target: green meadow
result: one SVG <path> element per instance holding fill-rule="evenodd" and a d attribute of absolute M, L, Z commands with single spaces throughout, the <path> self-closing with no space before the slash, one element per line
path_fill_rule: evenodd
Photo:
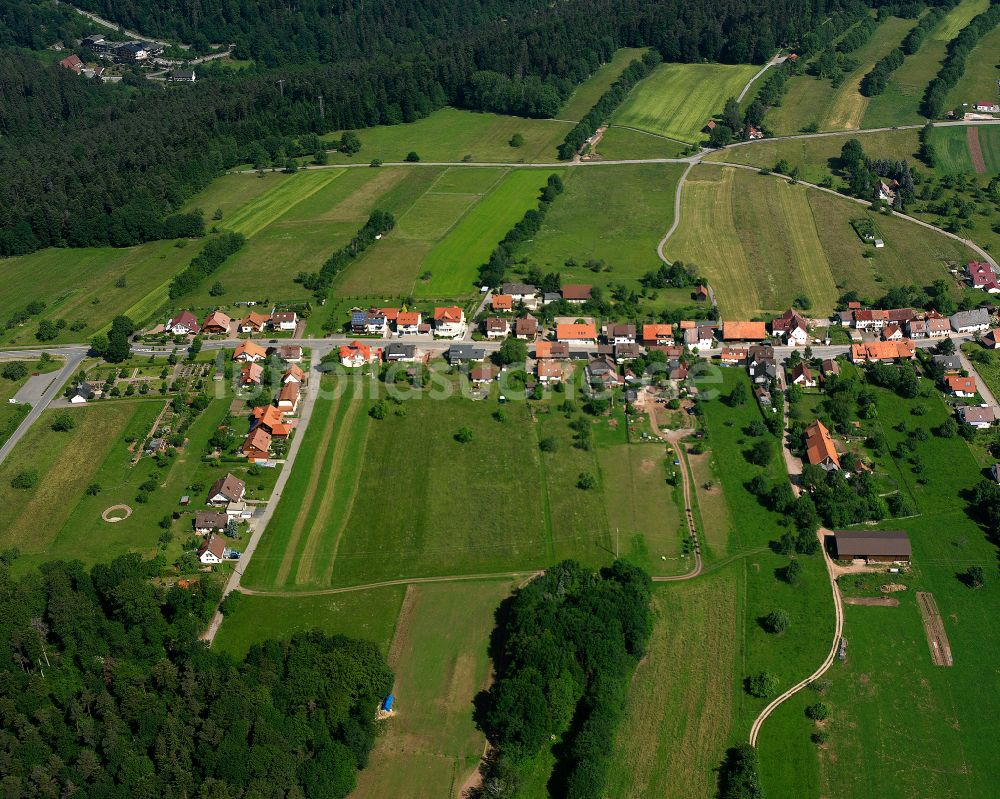
<path fill-rule="evenodd" d="M 642 58 L 647 48 L 622 48 L 615 53 L 611 61 L 601 65 L 592 75 L 577 87 L 556 116 L 560 119 L 577 121 L 587 114 L 631 62 Z"/>

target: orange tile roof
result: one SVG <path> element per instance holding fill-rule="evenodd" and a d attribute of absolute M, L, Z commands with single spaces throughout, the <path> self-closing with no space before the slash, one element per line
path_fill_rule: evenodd
<path fill-rule="evenodd" d="M 250 326 L 259 329 L 263 329 L 264 325 L 270 320 L 270 315 L 262 313 L 252 312 L 241 320 L 240 325 L 243 326 Z"/>
<path fill-rule="evenodd" d="M 897 341 L 875 341 L 853 344 L 851 350 L 852 361 L 881 360 L 891 360 L 909 358 L 914 358 L 915 348 L 913 341 L 909 339 L 904 339 Z"/>
<path fill-rule="evenodd" d="M 243 340 L 237 347 L 234 353 L 234 359 L 238 358 L 242 355 L 252 358 L 262 358 L 266 357 L 266 349 L 249 340 Z"/>
<path fill-rule="evenodd" d="M 833 462 L 839 469 L 840 465 L 839 457 L 834 446 L 833 441 L 828 429 L 817 419 L 806 428 L 806 456 L 809 463 L 815 465 L 828 461 Z"/>
<path fill-rule="evenodd" d="M 724 340 L 764 340 L 767 336 L 766 324 L 762 322 L 742 321 L 723 321 L 723 336 Z"/>
<path fill-rule="evenodd" d="M 642 330 L 642 339 L 645 341 L 655 341 L 662 338 L 673 338 L 673 326 L 668 324 L 644 324 Z"/>
<path fill-rule="evenodd" d="M 955 375 L 946 377 L 945 381 L 950 391 L 955 392 L 960 392 L 974 394 L 977 392 L 977 385 L 975 379 L 971 377 L 964 377 Z"/>
<path fill-rule="evenodd" d="M 556 336 L 559 341 L 578 340 L 597 340 L 596 324 L 592 323 L 561 323 L 557 325 Z"/>
<path fill-rule="evenodd" d="M 342 359 L 347 358 L 351 358 L 356 354 L 360 354 L 365 361 L 369 362 L 373 360 L 373 348 L 356 340 L 347 345 L 344 345 L 339 348 L 339 357 Z M 381 348 L 375 350 L 376 358 L 381 356 Z"/>
<path fill-rule="evenodd" d="M 258 427 L 249 433 L 243 445 L 243 451 L 251 449 L 268 452 L 271 442 L 271 435 L 261 427 Z"/>
<path fill-rule="evenodd" d="M 588 284 L 567 284 L 562 287 L 562 295 L 565 300 L 587 300 L 591 298 L 592 286 Z"/>
<path fill-rule="evenodd" d="M 291 377 L 300 382 L 304 379 L 305 375 L 304 371 L 300 367 L 295 364 L 290 364 L 288 369 L 284 372 L 283 379 Z"/>
<path fill-rule="evenodd" d="M 289 383 L 283 387 L 279 394 L 279 402 L 290 402 L 294 404 L 297 400 L 299 396 L 299 385 L 296 383 Z"/>
<path fill-rule="evenodd" d="M 250 382 L 260 384 L 263 373 L 263 367 L 257 363 L 249 364 L 241 370 L 241 381 L 245 383 Z"/>
<path fill-rule="evenodd" d="M 205 319 L 202 325 L 202 330 L 212 327 L 218 327 L 227 330 L 231 322 L 231 318 L 226 314 L 220 310 L 215 310 Z"/>
<path fill-rule="evenodd" d="M 512 295 L 506 294 L 501 294 L 492 296 L 492 308 L 495 310 L 511 310 L 513 306 L 513 299 Z"/>
<path fill-rule="evenodd" d="M 697 327 L 697 323 L 692 320 L 682 320 L 679 324 L 681 330 L 695 329 Z"/>
<path fill-rule="evenodd" d="M 411 312 L 400 312 L 397 318 L 397 326 L 414 326 L 420 324 L 421 316 L 420 312 Z"/>
<path fill-rule="evenodd" d="M 378 310 L 386 317 L 387 321 L 392 322 L 396 322 L 400 313 L 400 309 L 398 308 L 385 307 Z"/>
<path fill-rule="evenodd" d="M 460 322 L 463 315 L 462 309 L 456 306 L 448 306 L 446 307 L 435 307 L 434 312 L 434 320 L 448 322 Z"/>
<path fill-rule="evenodd" d="M 557 361 L 551 360 L 542 360 L 537 362 L 536 370 L 539 377 L 562 377 L 562 367 Z"/>

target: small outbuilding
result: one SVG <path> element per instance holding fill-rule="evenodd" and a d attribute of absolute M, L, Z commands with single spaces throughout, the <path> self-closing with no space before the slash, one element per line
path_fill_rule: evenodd
<path fill-rule="evenodd" d="M 906 533 L 902 531 L 834 531 L 836 559 L 847 560 L 862 559 L 868 562 L 909 563 L 911 559 L 911 545 Z"/>

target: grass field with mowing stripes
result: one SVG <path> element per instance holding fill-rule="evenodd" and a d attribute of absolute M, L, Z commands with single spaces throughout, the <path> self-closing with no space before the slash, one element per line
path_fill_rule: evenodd
<path fill-rule="evenodd" d="M 998 26 L 981 38 L 966 60 L 965 72 L 953 89 L 949 93 L 945 105 L 945 109 L 954 109 L 964 103 L 969 104 L 971 110 L 976 102 L 985 101 L 1000 102 L 1000 72 L 997 68 L 998 58 L 1000 51 L 1000 26 Z"/>
<path fill-rule="evenodd" d="M 249 238 L 290 211 L 294 206 L 320 190 L 343 174 L 344 170 L 327 169 L 312 171 L 300 171 L 271 190 L 254 198 L 242 206 L 225 221 L 226 229 L 240 233 Z"/>
<path fill-rule="evenodd" d="M 759 69 L 757 65 L 695 64 L 660 64 L 651 75 L 638 83 L 612 118 L 613 124 L 633 127 L 692 143 L 698 142 L 705 138 L 701 131 L 713 115 L 721 113 L 727 98 L 737 96 Z"/>
<path fill-rule="evenodd" d="M 585 116 L 633 60 L 641 59 L 647 48 L 622 48 L 615 53 L 611 61 L 602 65 L 588 78 L 576 88 L 557 115 L 558 119 L 577 121 Z"/>
<path fill-rule="evenodd" d="M 941 173 L 975 173 L 968 146 L 966 127 L 938 127 L 931 132 L 931 141 L 935 148 L 936 170 Z M 1000 126 L 977 126 L 977 133 L 987 173 L 991 175 L 1000 173 Z"/>

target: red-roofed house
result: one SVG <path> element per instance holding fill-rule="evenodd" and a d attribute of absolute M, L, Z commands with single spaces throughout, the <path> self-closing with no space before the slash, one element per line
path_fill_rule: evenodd
<path fill-rule="evenodd" d="M 829 431 L 820 421 L 816 420 L 805 429 L 805 443 L 806 459 L 808 463 L 820 466 L 827 470 L 840 469 L 840 462 Z"/>
<path fill-rule="evenodd" d="M 806 320 L 799 312 L 793 309 L 789 309 L 781 316 L 772 321 L 772 332 L 785 339 L 787 346 L 803 346 L 808 343 L 808 333 Z"/>
<path fill-rule="evenodd" d="M 562 291 L 563 299 L 572 304 L 583 304 L 591 298 L 592 286 L 585 284 L 568 284 L 563 286 Z"/>
<path fill-rule="evenodd" d="M 278 396 L 277 407 L 284 415 L 290 415 L 295 413 L 297 409 L 300 397 L 300 385 L 297 383 L 288 383 L 283 386 Z"/>
<path fill-rule="evenodd" d="M 494 294 L 491 299 L 491 306 L 493 311 L 511 311 L 513 307 L 513 299 L 512 295 L 506 294 Z"/>
<path fill-rule="evenodd" d="M 642 339 L 645 344 L 669 345 L 673 344 L 673 326 L 669 324 L 644 324 L 642 330 Z"/>
<path fill-rule="evenodd" d="M 556 325 L 556 335 L 557 341 L 566 343 L 569 345 L 583 346 L 592 345 L 597 342 L 597 334 L 596 325 L 592 323 L 561 323 Z"/>
<path fill-rule="evenodd" d="M 723 321 L 723 340 L 728 341 L 748 341 L 763 340 L 767 338 L 767 332 L 765 322 L 741 321 Z"/>
<path fill-rule="evenodd" d="M 248 435 L 241 448 L 244 455 L 252 462 L 259 460 L 267 460 L 270 455 L 269 451 L 271 443 L 271 434 L 266 431 L 262 426 L 256 426 Z"/>
<path fill-rule="evenodd" d="M 396 329 L 399 336 L 417 335 L 422 319 L 420 312 L 402 312 L 398 315 L 396 323 Z"/>
<path fill-rule="evenodd" d="M 234 352 L 233 360 L 241 362 L 257 362 L 265 359 L 267 354 L 266 349 L 249 340 L 244 340 L 239 344 Z"/>
<path fill-rule="evenodd" d="M 434 312 L 434 333 L 438 336 L 448 338 L 456 338 L 464 335 L 466 331 L 466 322 L 464 312 L 460 307 L 453 306 L 435 307 Z"/>
<path fill-rule="evenodd" d="M 970 261 L 966 268 L 967 276 L 973 288 L 981 289 L 991 294 L 1000 293 L 1000 283 L 991 265 L 985 262 Z"/>
<path fill-rule="evenodd" d="M 977 392 L 977 387 L 975 379 L 971 377 L 964 377 L 956 375 L 946 376 L 944 381 L 949 391 L 952 396 L 966 398 L 975 396 Z"/>
<path fill-rule="evenodd" d="M 275 406 L 269 405 L 267 406 L 254 408 L 252 416 L 253 420 L 253 427 L 260 426 L 270 433 L 273 438 L 285 438 L 291 433 L 292 427 L 284 420 L 282 412 Z"/>
<path fill-rule="evenodd" d="M 359 341 L 355 340 L 348 345 L 344 345 L 340 347 L 338 352 L 342 365 L 349 368 L 357 367 L 376 362 L 381 359 L 381 348 L 376 348 L 366 345 Z"/>
<path fill-rule="evenodd" d="M 80 73 L 84 66 L 83 62 L 81 60 L 75 53 L 57 62 L 60 66 L 73 71 L 78 74 Z"/>
<path fill-rule="evenodd" d="M 197 332 L 199 328 L 197 317 L 192 312 L 185 310 L 168 320 L 165 327 L 166 331 L 176 335 L 189 335 Z"/>
<path fill-rule="evenodd" d="M 231 321 L 230 317 L 220 310 L 216 310 L 207 316 L 202 325 L 202 332 L 212 334 L 225 334 L 229 332 Z"/>
<path fill-rule="evenodd" d="M 263 371 L 263 367 L 257 363 L 250 363 L 241 370 L 240 381 L 241 385 L 245 386 L 250 385 L 260 385 L 262 381 Z"/>

